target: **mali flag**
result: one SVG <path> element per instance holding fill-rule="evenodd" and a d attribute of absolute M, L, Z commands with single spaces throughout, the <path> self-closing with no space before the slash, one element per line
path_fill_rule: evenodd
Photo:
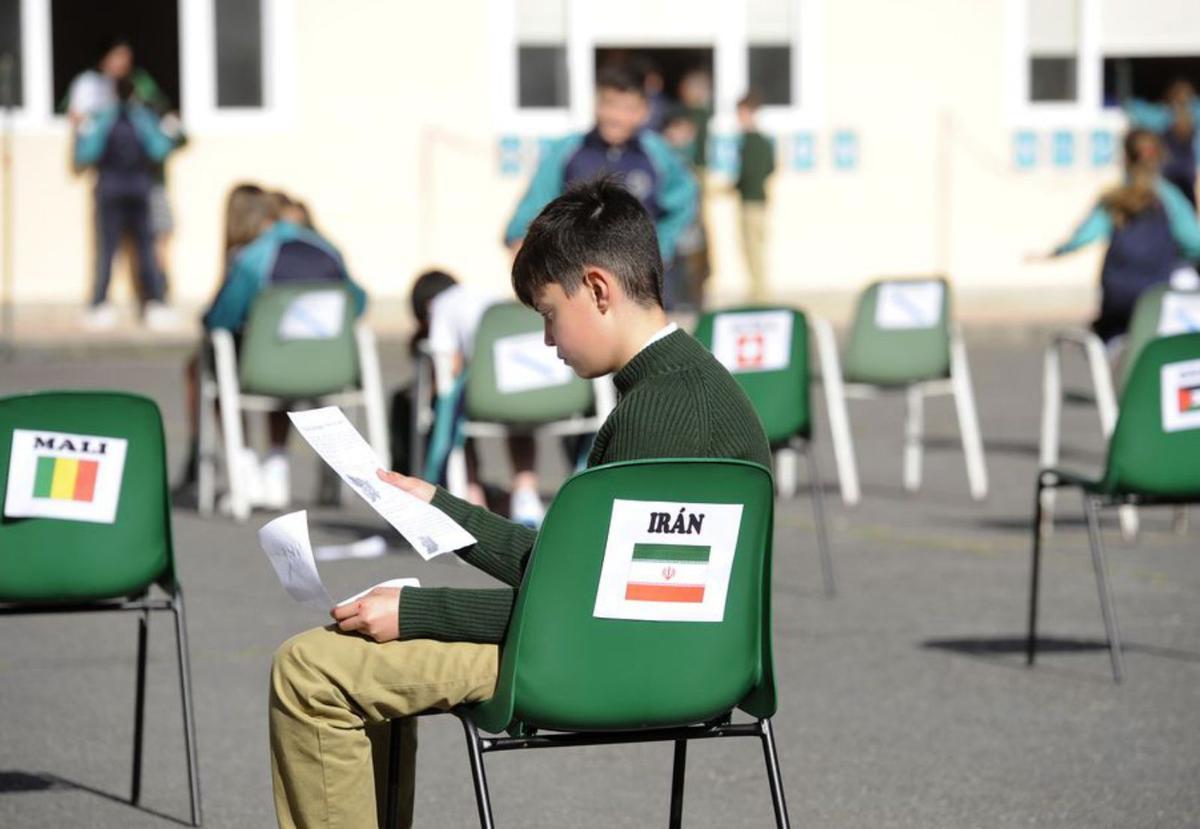
<path fill-rule="evenodd" d="M 33 496 L 37 498 L 89 502 L 93 499 L 99 463 L 94 460 L 83 460 L 59 457 L 38 456 Z"/>
<path fill-rule="evenodd" d="M 660 544 L 635 544 L 626 586 L 625 599 L 635 601 L 697 603 L 703 602 L 708 573 L 711 548 L 707 546 Z"/>

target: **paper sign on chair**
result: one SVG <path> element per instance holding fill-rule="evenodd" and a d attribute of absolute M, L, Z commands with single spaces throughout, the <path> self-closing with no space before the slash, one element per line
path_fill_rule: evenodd
<path fill-rule="evenodd" d="M 614 500 L 593 615 L 600 618 L 688 622 L 719 622 L 723 620 L 729 580 L 740 527 L 742 505 L 622 500 Z"/>
<path fill-rule="evenodd" d="M 301 294 L 290 301 L 279 322 L 278 335 L 281 340 L 329 339 L 337 338 L 342 332 L 345 319 L 346 294 L 340 290 L 318 290 Z"/>
<path fill-rule="evenodd" d="M 1161 383 L 1162 427 L 1165 432 L 1173 432 L 1200 428 L 1200 360 L 1190 360 L 1161 366 Z"/>
<path fill-rule="evenodd" d="M 713 321 L 713 354 L 730 373 L 738 373 L 781 370 L 787 368 L 791 359 L 793 314 L 787 310 L 720 313 Z"/>
<path fill-rule="evenodd" d="M 919 281 L 915 282 L 892 282 L 880 284 L 875 311 L 875 323 L 878 328 L 888 330 L 923 329 L 935 327 L 941 321 L 944 291 L 945 286 L 940 281 Z"/>
<path fill-rule="evenodd" d="M 8 517 L 37 517 L 110 524 L 115 521 L 128 441 L 113 437 L 18 429 L 13 430 L 4 512 Z"/>
<path fill-rule="evenodd" d="M 509 394 L 560 386 L 570 382 L 574 376 L 573 372 L 557 355 L 555 349 L 545 345 L 543 335 L 539 332 L 501 337 L 494 342 L 493 349 L 497 387 L 501 393 Z"/>

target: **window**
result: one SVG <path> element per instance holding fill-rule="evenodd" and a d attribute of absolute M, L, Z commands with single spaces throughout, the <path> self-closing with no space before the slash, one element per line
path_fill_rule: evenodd
<path fill-rule="evenodd" d="M 178 107 L 180 99 L 179 24 L 177 3 L 158 0 L 109 0 L 103 3 L 81 3 L 68 0 L 51 0 L 52 98 L 49 106 L 52 111 L 65 111 L 67 94 L 72 82 L 81 72 L 95 67 L 107 43 L 118 37 L 128 40 L 132 48 L 135 67 L 148 76 L 171 107 Z"/>
<path fill-rule="evenodd" d="M 748 87 L 760 94 L 765 105 L 788 106 L 795 103 L 793 92 L 793 9 L 791 0 L 749 0 L 746 4 L 747 18 L 747 31 Z"/>
<path fill-rule="evenodd" d="M 569 95 L 566 40 L 566 17 L 565 0 L 518 0 L 516 4 L 517 78 L 517 107 L 522 108 L 565 108 L 569 106 Z"/>
<path fill-rule="evenodd" d="M 216 104 L 217 108 L 262 107 L 264 103 L 262 45 L 262 10 L 260 0 L 214 0 L 215 22 Z"/>
<path fill-rule="evenodd" d="M 12 107 L 18 108 L 23 105 L 22 61 L 21 40 L 21 0 L 0 0 L 0 108 Z"/>
<path fill-rule="evenodd" d="M 1101 5 L 1103 70 L 1103 101 L 1106 106 L 1114 106 L 1131 97 L 1159 101 L 1168 85 L 1176 79 L 1185 78 L 1200 87 L 1200 18 L 1194 0 L 1103 0 Z"/>
<path fill-rule="evenodd" d="M 1028 5 L 1027 38 L 1029 57 L 1029 82 L 1028 99 L 1033 102 L 1075 102 L 1078 97 L 1078 77 L 1079 15 L 1078 0 L 1031 0 Z"/>

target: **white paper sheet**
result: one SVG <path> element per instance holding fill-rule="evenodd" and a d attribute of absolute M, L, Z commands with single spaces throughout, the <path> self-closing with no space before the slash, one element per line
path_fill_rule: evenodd
<path fill-rule="evenodd" d="M 513 335 L 497 339 L 492 347 L 498 391 L 507 394 L 560 386 L 570 382 L 574 376 L 573 371 L 558 356 L 554 348 L 545 345 L 543 335 L 539 332 Z"/>
<path fill-rule="evenodd" d="M 306 511 L 297 511 L 277 518 L 262 527 L 259 531 L 260 544 L 285 590 L 297 601 L 323 611 L 329 610 L 334 604 L 317 571 L 309 536 Z M 420 587 L 420 581 L 415 578 L 398 578 L 381 582 L 337 603 L 340 606 L 357 600 L 379 587 Z"/>
<path fill-rule="evenodd" d="M 301 294 L 293 299 L 289 303 L 280 320 L 278 335 L 282 340 L 331 339 L 340 335 L 345 322 L 345 312 L 346 294 L 340 290 L 317 290 Z"/>
<path fill-rule="evenodd" d="M 1165 432 L 1188 430 L 1200 428 L 1200 359 L 1166 364 L 1161 367 L 1161 387 L 1162 427 Z"/>
<path fill-rule="evenodd" d="M 715 319 L 713 325 L 713 355 L 732 373 L 785 370 L 791 360 L 793 314 L 787 311 L 721 313 Z"/>
<path fill-rule="evenodd" d="M 378 479 L 377 472 L 384 464 L 337 406 L 331 406 L 302 412 L 289 412 L 289 417 L 299 432 L 328 465 L 377 512 L 408 540 L 415 550 L 426 560 L 474 544 L 477 539 L 438 508 Z"/>
<path fill-rule="evenodd" d="M 942 313 L 944 286 L 940 281 L 886 282 L 879 287 L 875 312 L 875 325 L 881 329 L 896 330 L 932 328 L 940 322 Z"/>
<path fill-rule="evenodd" d="M 13 429 L 4 511 L 8 517 L 37 517 L 86 522 L 111 524 L 115 521 L 127 449 L 127 440 L 122 438 L 20 429 Z"/>
<path fill-rule="evenodd" d="M 1163 295 L 1157 332 L 1160 337 L 1200 331 L 1200 293 L 1168 292 Z"/>
<path fill-rule="evenodd" d="M 740 528 L 743 505 L 620 500 L 614 500 L 593 615 L 602 618 L 687 622 L 722 622 L 730 576 Z"/>

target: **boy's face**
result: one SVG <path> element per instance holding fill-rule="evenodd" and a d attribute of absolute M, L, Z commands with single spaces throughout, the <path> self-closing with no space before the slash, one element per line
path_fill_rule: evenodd
<path fill-rule="evenodd" d="M 738 105 L 736 112 L 737 118 L 739 125 L 743 131 L 749 131 L 753 130 L 755 123 L 755 110 L 746 105 Z"/>
<path fill-rule="evenodd" d="M 555 347 L 558 355 L 579 377 L 592 378 L 609 373 L 612 369 L 611 332 L 586 278 L 584 283 L 569 296 L 559 284 L 550 284 L 541 289 L 534 299 L 534 307 L 544 319 L 544 341 L 547 346 Z"/>
<path fill-rule="evenodd" d="M 623 145 L 631 139 L 647 118 L 649 110 L 646 99 L 642 93 L 635 91 L 624 91 L 603 87 L 597 90 L 596 105 L 596 122 L 598 131 L 602 139 L 610 145 Z"/>

